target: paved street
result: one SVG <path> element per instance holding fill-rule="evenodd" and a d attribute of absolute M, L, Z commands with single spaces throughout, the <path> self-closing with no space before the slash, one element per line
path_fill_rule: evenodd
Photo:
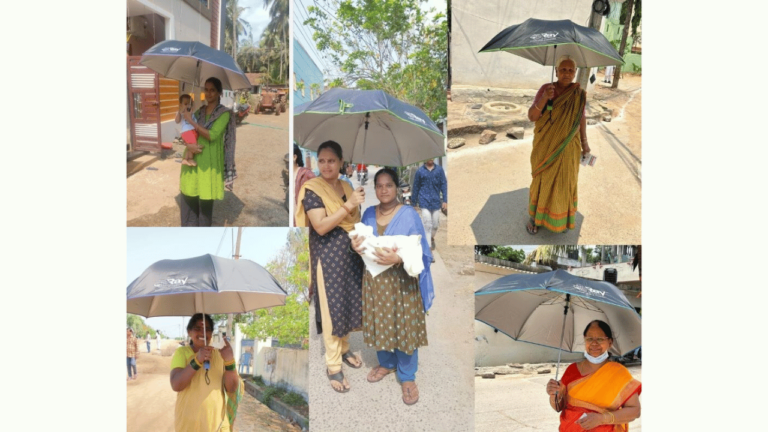
<path fill-rule="evenodd" d="M 473 364 L 474 360 L 473 337 L 473 300 L 472 277 L 457 275 L 460 266 L 456 263 L 458 256 L 464 256 L 467 266 L 471 264 L 471 250 L 467 249 L 462 253 L 455 248 L 446 248 L 451 257 L 447 268 L 439 251 L 443 246 L 444 227 L 440 229 L 437 239 L 436 262 L 431 266 L 436 295 L 433 305 L 427 317 L 428 346 L 419 350 L 419 369 L 416 382 L 419 387 L 420 399 L 418 403 L 409 407 L 402 402 L 400 386 L 393 373 L 378 383 L 372 384 L 365 381 L 370 368 L 378 364 L 374 349 L 364 345 L 361 332 L 351 333 L 351 350 L 362 357 L 364 365 L 361 369 L 353 369 L 344 365 L 343 369 L 352 389 L 346 394 L 335 393 L 325 375 L 324 347 L 321 336 L 316 333 L 314 306 L 310 307 L 310 381 L 309 386 L 311 431 L 351 431 L 366 430 L 389 431 L 472 431 L 474 426 L 473 409 Z M 374 196 L 372 188 L 366 192 L 366 205 L 371 201 L 369 194 Z"/>
<path fill-rule="evenodd" d="M 448 187 L 452 211 L 449 227 L 448 243 L 469 245 L 482 244 L 639 244 L 641 240 L 641 168 L 639 127 L 640 123 L 641 91 L 639 87 L 627 89 L 632 95 L 621 114 L 611 122 L 588 126 L 588 136 L 592 154 L 598 157 L 595 167 L 580 167 L 578 191 L 578 211 L 576 217 L 576 229 L 564 234 L 554 234 L 543 228 L 533 237 L 524 229 L 528 218 L 527 209 L 530 181 L 530 156 L 532 148 L 532 135 L 520 141 L 509 140 L 499 133 L 498 140 L 486 145 L 448 153 L 451 170 Z"/>
<path fill-rule="evenodd" d="M 260 115 L 250 114 L 237 129 L 236 163 L 239 177 L 235 182 L 234 192 L 225 191 L 224 200 L 214 202 L 213 226 L 288 226 L 288 212 L 285 202 L 286 193 L 283 184 L 282 171 L 285 167 L 284 157 L 288 152 L 288 115 Z M 180 226 L 179 201 L 180 158 L 161 160 L 155 155 L 146 155 L 127 163 L 127 226 Z"/>
<path fill-rule="evenodd" d="M 545 431 L 556 431 L 559 425 L 559 416 L 549 405 L 545 389 L 547 382 L 555 377 L 555 373 L 522 377 L 518 375 L 497 375 L 495 379 L 489 379 L 475 378 L 475 432 L 500 432 L 509 431 L 522 432 Z M 629 424 L 629 430 L 633 432 L 641 432 L 642 417 Z M 628 368 L 636 379 L 642 381 L 641 366 L 632 366 Z"/>

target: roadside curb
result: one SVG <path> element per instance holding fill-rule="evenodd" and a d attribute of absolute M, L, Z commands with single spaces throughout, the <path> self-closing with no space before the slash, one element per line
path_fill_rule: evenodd
<path fill-rule="evenodd" d="M 273 398 L 267 406 L 274 411 L 283 416 L 294 421 L 306 430 L 309 424 L 309 420 L 289 406 L 278 400 Z M 245 388 L 248 393 L 263 403 L 263 390 L 249 380 L 250 375 L 241 375 L 241 379 L 243 379 L 245 383 Z"/>

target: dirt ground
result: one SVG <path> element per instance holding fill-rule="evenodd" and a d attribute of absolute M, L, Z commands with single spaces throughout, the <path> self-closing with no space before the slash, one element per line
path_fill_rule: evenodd
<path fill-rule="evenodd" d="M 143 351 L 137 361 L 138 379 L 127 382 L 127 432 L 140 431 L 170 432 L 174 431 L 174 413 L 176 397 L 175 392 L 171 389 L 169 380 L 171 356 L 160 356 L 154 348 L 153 340 L 153 351 L 149 354 Z M 245 393 L 240 404 L 234 430 L 238 432 L 277 431 L 302 431 L 299 427 L 268 408 L 250 395 Z M 168 341 L 163 341 L 164 346 L 174 342 Z M 140 348 L 144 348 L 144 344 L 140 342 Z M 171 351 L 163 349 L 166 353 Z"/>
<path fill-rule="evenodd" d="M 250 114 L 242 124 L 237 127 L 236 161 L 238 173 L 233 192 L 225 192 L 224 200 L 214 202 L 213 226 L 288 226 L 288 213 L 282 172 L 286 167 L 284 158 L 288 152 L 288 127 L 289 117 L 286 113 L 279 116 Z M 163 160 L 157 155 L 148 154 L 127 162 L 127 226 L 180 226 L 179 198 L 180 155 Z"/>

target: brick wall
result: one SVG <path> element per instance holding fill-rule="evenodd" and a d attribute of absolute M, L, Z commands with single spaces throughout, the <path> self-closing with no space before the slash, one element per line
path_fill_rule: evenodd
<path fill-rule="evenodd" d="M 210 46 L 215 49 L 218 48 L 219 35 L 220 33 L 219 24 L 220 0 L 210 0 L 211 17 L 210 36 Z"/>

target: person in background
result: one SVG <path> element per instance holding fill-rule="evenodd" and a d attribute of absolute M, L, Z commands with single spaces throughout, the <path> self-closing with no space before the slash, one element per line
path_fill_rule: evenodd
<path fill-rule="evenodd" d="M 134 335 L 132 328 L 127 328 L 127 358 L 128 380 L 135 380 L 137 376 L 136 361 L 139 355 L 138 343 L 138 339 Z"/>
<path fill-rule="evenodd" d="M 149 333 L 147 333 L 145 338 L 147 350 L 147 353 L 150 353 L 151 342 L 151 338 Z"/>
<path fill-rule="evenodd" d="M 298 145 L 294 143 L 293 150 L 293 166 L 295 178 L 294 187 L 294 202 L 297 207 L 298 205 L 298 200 L 299 192 L 304 183 L 309 180 L 317 176 L 309 169 L 305 167 L 301 150 Z M 296 226 L 295 217 L 294 218 L 294 226 Z"/>
<path fill-rule="evenodd" d="M 346 181 L 354 190 L 354 186 L 350 178 L 346 175 L 348 163 L 346 162 L 345 161 L 340 171 L 339 179 Z"/>
<path fill-rule="evenodd" d="M 161 337 L 159 332 L 156 332 L 157 350 L 160 351 L 161 349 Z"/>
<path fill-rule="evenodd" d="M 420 209 L 421 216 L 425 230 L 431 237 L 430 247 L 433 251 L 435 247 L 435 236 L 439 226 L 440 216 L 440 211 L 447 211 L 447 180 L 443 168 L 435 164 L 433 159 L 428 159 L 417 171 L 413 183 L 413 190 L 412 201 L 417 209 Z"/>

